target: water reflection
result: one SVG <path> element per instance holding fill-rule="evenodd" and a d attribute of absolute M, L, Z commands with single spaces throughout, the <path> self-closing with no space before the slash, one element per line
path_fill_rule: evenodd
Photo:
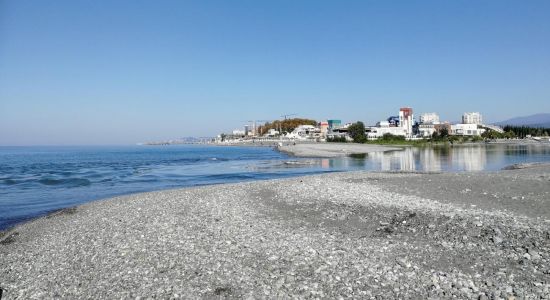
<path fill-rule="evenodd" d="M 254 162 L 247 166 L 247 171 L 262 172 L 313 172 L 363 170 L 394 171 L 408 171 L 441 172 L 498 170 L 511 164 L 533 162 L 550 162 L 550 146 L 524 145 L 457 145 L 453 146 L 421 147 L 408 147 L 398 151 L 382 152 L 358 155 L 341 158 L 331 158 L 319 159 L 311 158 L 276 161 Z"/>
<path fill-rule="evenodd" d="M 466 171 L 480 171 L 485 169 L 486 163 L 486 147 L 473 147 L 454 147 L 452 153 L 453 165 L 457 165 L 459 169 Z"/>
<path fill-rule="evenodd" d="M 409 147 L 399 151 L 372 153 L 368 154 L 364 159 L 355 156 L 344 159 L 323 159 L 321 163 L 322 168 L 343 169 L 365 169 L 387 171 L 423 171 L 430 172 L 453 171 L 472 171 L 497 170 L 511 164 L 529 162 L 550 161 L 550 147 L 542 145 L 478 145 L 458 146 L 423 147 Z"/>
<path fill-rule="evenodd" d="M 384 171 L 391 171 L 400 170 L 409 171 L 416 170 L 416 163 L 415 158 L 418 154 L 418 149 L 414 148 L 406 148 L 401 151 L 381 152 L 373 153 L 369 154 L 369 158 L 376 167 L 376 169 Z"/>
<path fill-rule="evenodd" d="M 443 147 L 435 148 L 431 147 L 415 148 L 410 147 L 400 151 L 375 153 L 368 155 L 375 165 L 379 165 L 379 170 L 386 171 L 416 171 L 439 172 L 449 168 L 467 171 L 480 171 L 485 169 L 486 163 L 486 151 L 485 147 Z"/>
<path fill-rule="evenodd" d="M 420 149 L 419 158 L 421 166 L 423 171 L 434 172 L 438 172 L 442 170 L 440 157 L 442 156 L 444 152 L 436 152 L 436 149 L 432 148 L 430 149 Z M 444 153 L 448 156 L 448 152 Z"/>

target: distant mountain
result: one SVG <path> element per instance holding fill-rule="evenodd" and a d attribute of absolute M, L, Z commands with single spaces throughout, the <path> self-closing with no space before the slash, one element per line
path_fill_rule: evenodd
<path fill-rule="evenodd" d="M 495 125 L 503 126 L 507 125 L 524 126 L 537 127 L 541 127 L 550 128 L 550 113 L 539 113 L 541 114 L 536 114 L 528 116 L 518 117 L 503 121 L 495 123 Z"/>

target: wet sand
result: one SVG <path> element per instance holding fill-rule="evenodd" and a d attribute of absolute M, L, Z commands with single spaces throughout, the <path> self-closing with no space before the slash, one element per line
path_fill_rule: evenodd
<path fill-rule="evenodd" d="M 129 195 L 91 203 L 63 211 L 16 227 L 0 237 L 0 287 L 4 289 L 4 299 L 79 298 L 109 299 L 116 298 L 315 298 L 406 299 L 445 298 L 472 299 L 550 298 L 550 166 L 545 164 L 487 173 L 430 174 L 361 172 L 335 173 L 288 179 L 221 185 Z"/>

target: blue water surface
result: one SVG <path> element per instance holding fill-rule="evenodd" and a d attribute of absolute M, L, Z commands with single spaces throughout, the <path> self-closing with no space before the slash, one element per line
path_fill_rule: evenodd
<path fill-rule="evenodd" d="M 326 172 L 357 170 L 371 170 L 394 171 L 398 170 L 443 172 L 450 171 L 478 171 L 497 170 L 509 164 L 540 161 L 550 161 L 550 146 L 518 145 L 465 146 L 449 148 L 407 148 L 401 151 L 331 159 L 293 158 L 267 147 L 227 147 L 196 145 L 166 146 L 123 146 L 109 147 L 105 146 L 67 147 L 0 147 L 0 230 L 59 209 L 103 198 L 125 194 L 173 188 L 287 177 Z"/>
<path fill-rule="evenodd" d="M 67 147 L 0 147 L 0 229 L 4 229 L 20 222 L 63 208 L 111 196 L 140 192 L 173 188 L 295 176 L 321 172 L 334 171 L 308 163 L 306 168 L 299 167 L 295 164 L 285 164 L 289 159 L 287 155 L 278 152 L 268 147 L 228 147 L 193 145 L 170 146 L 125 146 L 109 147 L 105 146 Z"/>

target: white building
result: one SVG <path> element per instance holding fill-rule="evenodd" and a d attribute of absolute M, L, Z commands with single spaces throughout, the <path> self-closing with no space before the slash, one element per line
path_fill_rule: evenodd
<path fill-rule="evenodd" d="M 432 123 L 422 123 L 418 125 L 418 130 L 421 137 L 430 137 L 437 131 L 434 124 Z"/>
<path fill-rule="evenodd" d="M 421 137 L 430 137 L 437 131 L 435 127 L 437 127 L 434 125 L 440 124 L 440 122 L 439 115 L 435 113 L 424 113 L 420 115 L 419 120 L 418 131 Z"/>
<path fill-rule="evenodd" d="M 326 138 L 329 130 L 329 125 L 328 121 L 323 121 L 318 123 L 320 131 L 322 137 Z"/>
<path fill-rule="evenodd" d="M 486 130 L 480 128 L 479 129 L 477 124 L 454 124 L 452 125 L 451 126 L 451 130 L 450 134 L 453 135 L 471 136 L 480 135 Z"/>
<path fill-rule="evenodd" d="M 412 108 L 406 107 L 402 107 L 401 109 L 400 107 L 399 118 L 399 126 L 403 128 L 405 131 L 405 136 L 408 137 L 412 137 L 413 135 L 413 129 L 412 129 L 414 117 Z"/>
<path fill-rule="evenodd" d="M 407 136 L 407 133 L 404 127 L 390 127 L 388 122 L 380 122 L 380 126 L 376 127 L 371 127 L 367 129 L 367 138 L 372 139 L 379 138 L 383 137 L 384 134 L 391 134 L 397 136 Z"/>
<path fill-rule="evenodd" d="M 482 124 L 482 115 L 478 112 L 467 112 L 463 114 L 462 119 L 462 123 L 465 124 L 478 124 L 478 125 Z"/>
<path fill-rule="evenodd" d="M 380 121 L 379 123 L 378 121 L 377 127 L 390 127 L 390 123 L 387 121 Z"/>
<path fill-rule="evenodd" d="M 321 130 L 311 125 L 301 125 L 297 127 L 285 137 L 292 139 L 297 139 L 301 140 L 319 138 L 321 135 Z"/>
<path fill-rule="evenodd" d="M 367 138 L 372 139 L 383 137 L 384 134 L 391 134 L 397 136 L 403 136 L 407 138 L 413 137 L 413 128 L 414 118 L 412 108 L 404 107 L 400 108 L 398 124 L 396 127 L 397 122 L 392 122 L 397 118 L 391 117 L 386 121 L 382 121 L 378 122 L 376 126 L 367 128 Z"/>
<path fill-rule="evenodd" d="M 267 133 L 263 136 L 272 137 L 279 136 L 280 132 L 274 129 L 269 129 Z"/>
<path fill-rule="evenodd" d="M 438 114 L 434 113 L 422 113 L 419 118 L 419 122 L 422 124 L 439 124 L 440 121 L 439 116 Z"/>

